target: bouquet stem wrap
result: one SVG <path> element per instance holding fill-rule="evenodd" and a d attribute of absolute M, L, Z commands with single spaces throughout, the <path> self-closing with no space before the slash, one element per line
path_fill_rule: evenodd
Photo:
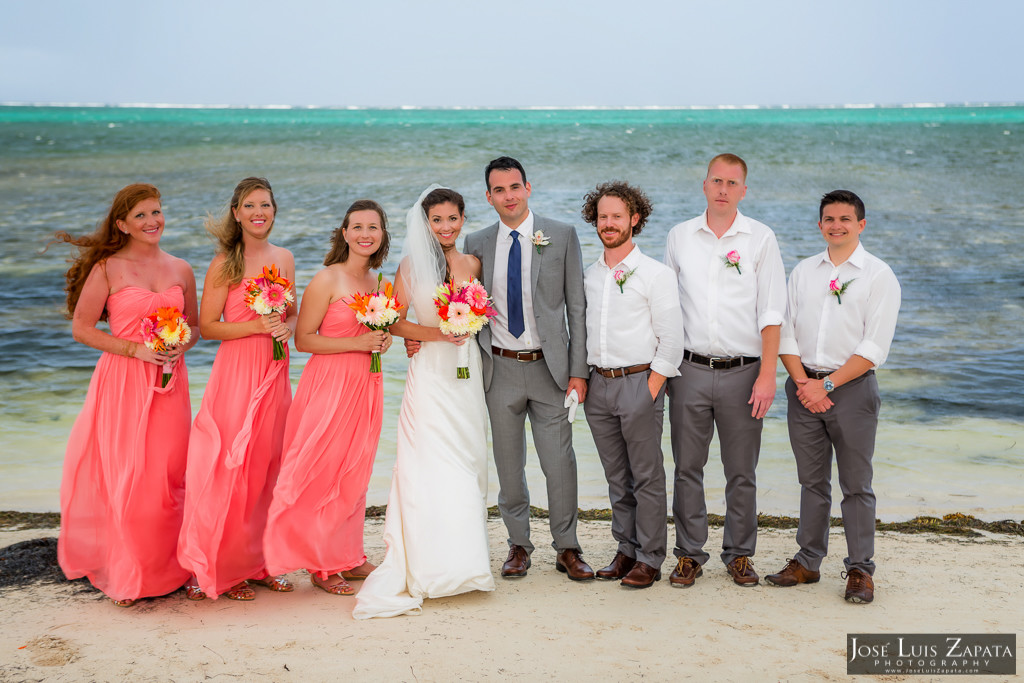
<path fill-rule="evenodd" d="M 457 371 L 456 376 L 460 379 L 466 379 L 470 378 L 469 359 L 469 345 L 473 341 L 468 341 L 464 344 L 457 346 Z"/>

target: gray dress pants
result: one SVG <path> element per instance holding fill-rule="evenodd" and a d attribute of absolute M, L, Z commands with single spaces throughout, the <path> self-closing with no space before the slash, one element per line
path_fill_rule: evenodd
<path fill-rule="evenodd" d="M 762 421 L 751 417 L 750 396 L 761 366 L 760 361 L 727 369 L 716 369 L 684 360 L 680 367 L 680 375 L 668 381 L 669 410 L 675 473 L 673 506 L 676 534 L 675 557 L 689 557 L 703 566 L 711 556 L 703 549 L 709 535 L 703 478 L 703 471 L 708 459 L 710 443 L 717 427 L 726 482 L 726 509 L 722 561 L 727 564 L 739 556 L 753 556 L 755 552 L 757 527 L 756 482 L 755 471 L 760 451 Z"/>
<path fill-rule="evenodd" d="M 619 552 L 655 568 L 660 568 L 667 554 L 666 503 L 666 477 L 661 443 L 664 411 L 664 390 L 652 401 L 648 387 L 648 372 L 640 372 L 625 377 L 607 378 L 593 370 L 589 380 L 585 412 L 606 476 L 612 513 L 612 536 L 618 543 Z"/>
<path fill-rule="evenodd" d="M 872 461 L 880 406 L 881 402 L 875 372 L 870 372 L 834 390 L 829 396 L 835 405 L 825 413 L 815 414 L 806 409 L 796 397 L 796 386 L 792 379 L 786 381 L 789 435 L 801 487 L 800 520 L 797 538 L 800 550 L 794 559 L 809 570 L 818 571 L 827 552 L 831 505 L 831 483 L 832 457 L 834 450 L 839 482 L 843 496 L 841 507 L 848 552 L 844 562 L 847 571 L 856 568 L 872 576 L 875 566 L 873 561 L 876 499 L 872 489 Z"/>
<path fill-rule="evenodd" d="M 508 544 L 521 546 L 531 554 L 535 547 L 530 540 L 530 501 L 525 472 L 526 457 L 525 420 L 529 416 L 535 446 L 546 482 L 549 512 L 549 524 L 554 548 L 558 551 L 580 548 L 576 532 L 578 512 L 577 469 L 572 442 L 572 427 L 566 419 L 568 411 L 564 406 L 565 393 L 556 384 L 543 360 L 524 362 L 495 355 L 491 385 L 485 396 L 491 425 L 493 450 L 500 488 L 498 505 L 509 535 Z"/>

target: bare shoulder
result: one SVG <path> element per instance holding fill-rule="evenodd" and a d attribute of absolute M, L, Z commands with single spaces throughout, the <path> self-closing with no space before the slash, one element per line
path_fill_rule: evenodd
<path fill-rule="evenodd" d="M 286 276 L 290 277 L 294 275 L 294 257 L 291 251 L 283 247 L 273 246 L 271 253 L 272 257 L 279 268 L 286 271 Z"/>
<path fill-rule="evenodd" d="M 225 254 L 221 252 L 217 252 L 209 264 L 209 269 L 219 268 L 223 265 L 227 258 Z"/>
<path fill-rule="evenodd" d="M 187 261 L 185 259 L 168 254 L 168 264 L 173 271 L 179 274 L 183 277 L 188 277 L 194 279 L 194 272 L 191 264 Z"/>
<path fill-rule="evenodd" d="M 471 254 L 462 254 L 460 260 L 462 269 L 469 273 L 473 278 L 480 279 L 482 272 L 482 264 L 479 258 Z"/>

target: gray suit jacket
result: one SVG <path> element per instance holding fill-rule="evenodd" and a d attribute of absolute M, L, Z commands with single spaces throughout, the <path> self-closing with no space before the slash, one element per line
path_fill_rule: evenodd
<path fill-rule="evenodd" d="M 586 359 L 586 330 L 582 256 L 577 234 L 574 226 L 534 215 L 534 229 L 542 231 L 551 242 L 532 255 L 531 276 L 534 315 L 546 364 L 556 384 L 566 391 L 570 376 L 587 378 L 589 374 Z M 482 230 L 466 236 L 465 252 L 473 255 L 482 262 L 483 285 L 489 292 L 493 291 L 493 275 L 498 226 L 497 222 Z M 493 359 L 490 327 L 486 325 L 477 336 L 482 352 L 485 390 L 489 389 L 493 370 Z M 537 249 L 528 243 L 526 248 Z"/>

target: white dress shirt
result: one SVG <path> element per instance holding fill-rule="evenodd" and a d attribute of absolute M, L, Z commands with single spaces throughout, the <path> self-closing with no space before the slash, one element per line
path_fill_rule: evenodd
<path fill-rule="evenodd" d="M 532 258 L 536 248 L 533 243 L 534 214 L 529 210 L 527 217 L 516 230 L 520 235 L 522 300 L 525 329 L 521 337 L 516 338 L 508 330 L 507 278 L 509 253 L 512 240 L 512 229 L 499 220 L 495 252 L 492 299 L 496 313 L 494 321 L 490 323 L 493 344 L 501 348 L 517 351 L 522 350 L 532 350 L 540 348 L 540 340 L 532 304 L 532 279 L 531 274 Z"/>
<path fill-rule="evenodd" d="M 895 275 L 886 263 L 866 251 L 861 243 L 847 261 L 838 266 L 832 264 L 827 250 L 799 263 L 791 273 L 788 286 L 788 305 L 786 321 L 782 329 L 779 354 L 798 355 L 803 364 L 815 370 L 835 370 L 845 364 L 852 355 L 860 355 L 878 367 L 885 362 L 893 339 L 901 300 L 901 287 Z M 849 282 L 846 292 L 841 295 L 841 303 L 829 289 L 831 280 L 837 280 L 839 285 Z"/>
<path fill-rule="evenodd" d="M 760 357 L 762 352 L 761 330 L 767 326 L 783 324 L 786 303 L 785 271 L 776 237 L 770 228 L 737 212 L 734 222 L 722 237 L 718 238 L 707 225 L 706 213 L 676 226 L 669 232 L 664 260 L 677 276 L 679 297 L 682 310 L 685 348 L 697 354 L 716 357 Z M 739 254 L 739 268 L 726 266 L 726 255 L 733 251 Z"/>
<path fill-rule="evenodd" d="M 674 274 L 667 266 L 641 253 L 639 247 L 635 247 L 619 264 L 607 266 L 603 255 L 585 271 L 584 280 L 587 305 L 586 309 L 588 365 L 604 368 L 619 368 L 651 363 L 652 370 L 668 377 L 677 376 L 683 353 L 683 323 Z M 621 289 L 615 279 L 615 272 L 620 269 L 626 273 L 632 270 Z"/>

